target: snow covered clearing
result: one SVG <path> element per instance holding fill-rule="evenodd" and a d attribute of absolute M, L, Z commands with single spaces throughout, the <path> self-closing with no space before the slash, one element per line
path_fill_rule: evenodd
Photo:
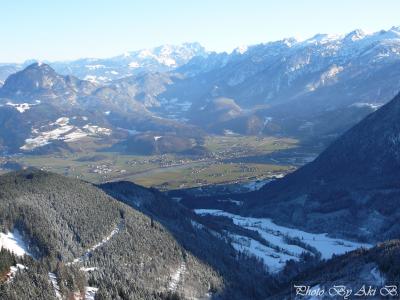
<path fill-rule="evenodd" d="M 22 256 L 27 255 L 32 256 L 28 249 L 27 244 L 23 240 L 21 234 L 15 228 L 13 232 L 4 233 L 0 233 L 0 249 L 3 248 L 8 250 L 13 253 L 17 256 Z M 10 282 L 12 281 L 19 269 L 20 270 L 25 270 L 27 267 L 21 264 L 16 264 L 16 266 L 11 266 L 8 275 L 7 273 L 8 280 L 6 281 Z"/>
<path fill-rule="evenodd" d="M 89 136 L 95 137 L 100 136 L 108 136 L 112 134 L 112 130 L 107 128 L 103 128 L 96 125 L 87 124 L 80 128 L 76 126 L 69 124 L 70 120 L 68 117 L 62 117 L 53 122 L 48 125 L 56 128 L 46 131 L 41 132 L 37 129 L 33 129 L 31 133 L 39 134 L 33 138 L 29 138 L 25 140 L 25 145 L 19 148 L 22 150 L 30 150 L 50 144 L 53 140 L 61 140 L 67 142 L 72 142 L 83 138 Z"/>
<path fill-rule="evenodd" d="M 27 244 L 23 241 L 22 237 L 18 230 L 14 229 L 14 231 L 12 232 L 8 232 L 7 234 L 3 233 L 0 233 L 0 248 L 4 248 L 12 252 L 17 256 L 20 256 L 27 255 L 31 256 L 31 254 L 29 253 Z"/>
<path fill-rule="evenodd" d="M 10 102 L 10 101 L 6 103 L 6 105 L 14 107 L 18 112 L 23 113 L 28 110 L 33 106 L 40 104 L 40 101 L 38 100 L 37 99 L 36 104 L 26 103 L 14 103 Z"/>
<path fill-rule="evenodd" d="M 17 270 L 22 270 L 27 269 L 27 267 L 21 264 L 16 264 L 16 266 L 11 266 L 10 269 L 9 273 L 7 273 L 7 282 L 11 282 L 14 278 L 16 274 L 19 271 Z"/>
<path fill-rule="evenodd" d="M 206 215 L 223 216 L 232 219 L 233 223 L 244 228 L 258 232 L 263 239 L 270 243 L 269 247 L 257 241 L 248 237 L 235 235 L 228 233 L 228 237 L 232 240 L 231 244 L 237 250 L 247 252 L 261 258 L 272 272 L 278 271 L 284 266 L 286 261 L 290 259 L 298 260 L 301 253 L 310 251 L 301 246 L 290 244 L 286 238 L 296 238 L 301 242 L 316 249 L 320 253 L 323 259 L 329 259 L 335 254 L 343 254 L 349 251 L 362 247 L 368 248 L 373 245 L 359 243 L 345 240 L 328 237 L 326 233 L 316 234 L 282 226 L 273 223 L 271 219 L 261 218 L 244 217 L 226 212 L 221 210 L 209 209 L 194 209 L 195 213 L 201 215 Z"/>
<path fill-rule="evenodd" d="M 228 235 L 231 240 L 231 244 L 235 250 L 249 254 L 249 255 L 253 255 L 262 259 L 264 263 L 268 268 L 269 272 L 277 272 L 282 269 L 288 260 L 293 259 L 295 260 L 298 259 L 296 256 L 290 255 L 284 253 L 278 252 L 274 249 L 264 245 L 258 241 L 251 238 L 239 235 L 230 234 Z"/>
<path fill-rule="evenodd" d="M 182 279 L 186 271 L 186 264 L 183 262 L 182 262 L 178 269 L 175 272 L 171 277 L 171 279 L 168 285 L 168 290 L 172 292 L 174 292 L 177 290 L 179 283 L 184 279 Z"/>
<path fill-rule="evenodd" d="M 60 292 L 60 288 L 57 281 L 57 277 L 54 273 L 50 272 L 48 273 L 49 279 L 54 289 L 55 294 L 57 299 L 62 299 L 61 293 Z"/>
<path fill-rule="evenodd" d="M 87 286 L 86 288 L 85 286 L 85 300 L 93 300 L 95 299 L 95 295 L 98 290 L 99 289 L 95 287 L 91 287 Z"/>

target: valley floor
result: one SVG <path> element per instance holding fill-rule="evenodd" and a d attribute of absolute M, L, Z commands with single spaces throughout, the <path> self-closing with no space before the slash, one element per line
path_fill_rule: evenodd
<path fill-rule="evenodd" d="M 261 218 L 244 217 L 226 212 L 221 210 L 209 209 L 194 209 L 195 213 L 201 216 L 209 215 L 228 218 L 232 220 L 234 224 L 246 229 L 257 232 L 262 239 L 257 240 L 250 236 L 240 235 L 225 231 L 220 237 L 230 242 L 234 248 L 238 251 L 253 255 L 261 259 L 269 270 L 274 273 L 282 270 L 288 260 L 293 260 L 298 261 L 302 253 L 318 254 L 323 259 L 328 259 L 335 255 L 340 255 L 358 248 L 369 248 L 373 245 L 354 242 L 346 240 L 330 237 L 326 234 L 318 234 L 306 232 L 295 228 L 291 228 L 275 224 L 271 219 Z"/>
<path fill-rule="evenodd" d="M 99 150 L 81 151 L 73 153 L 60 153 L 44 155 L 21 154 L 4 157 L 0 159 L 0 172 L 5 172 L 8 165 L 16 168 L 30 166 L 95 183 L 122 180 L 128 180 L 147 187 L 154 187 L 160 190 L 170 190 L 205 186 L 219 184 L 240 183 L 253 182 L 257 180 L 264 180 L 285 174 L 292 171 L 298 166 L 304 164 L 315 156 L 318 149 L 299 147 L 296 140 L 285 138 L 246 136 L 209 136 L 205 142 L 205 147 L 211 152 L 207 156 L 196 156 L 176 154 L 150 155 L 137 155 Z"/>

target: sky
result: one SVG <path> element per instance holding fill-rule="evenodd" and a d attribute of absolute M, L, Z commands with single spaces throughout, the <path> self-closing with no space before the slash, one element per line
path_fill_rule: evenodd
<path fill-rule="evenodd" d="M 289 37 L 303 39 L 311 37 L 317 33 L 342 34 L 359 28 L 368 32 L 372 32 L 400 25 L 398 14 L 400 7 L 400 0 L 236 0 L 56 0 L 0 0 L 0 62 L 21 62 L 28 59 L 49 60 L 68 60 L 86 57 L 111 57 L 130 51 L 166 44 L 179 44 L 185 42 L 199 42 L 209 50 L 231 52 L 236 46 L 263 43 Z"/>

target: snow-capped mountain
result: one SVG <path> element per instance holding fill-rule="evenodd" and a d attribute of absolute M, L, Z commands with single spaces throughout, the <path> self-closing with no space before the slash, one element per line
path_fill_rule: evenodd
<path fill-rule="evenodd" d="M 199 43 L 185 43 L 181 45 L 165 45 L 150 49 L 144 49 L 125 53 L 115 57 L 103 59 L 84 59 L 68 62 L 55 62 L 51 64 L 58 73 L 65 74 L 72 74 L 82 79 L 98 82 L 108 82 L 112 80 L 138 74 L 144 72 L 165 72 L 170 71 L 186 63 L 192 58 L 196 56 L 206 56 L 207 52 Z"/>
<path fill-rule="evenodd" d="M 64 61 L 48 62 L 58 73 L 66 75 L 72 75 L 78 78 L 94 82 L 108 82 L 112 80 L 138 74 L 144 72 L 163 72 L 170 71 L 185 64 L 194 57 L 206 57 L 209 53 L 198 43 L 184 43 L 180 45 L 164 45 L 149 49 L 144 49 L 128 52 L 121 55 L 109 58 L 86 58 L 70 61 Z M 22 69 L 34 61 L 29 61 L 23 64 L 0 64 L 0 80 L 4 80 L 11 74 Z"/>
<path fill-rule="evenodd" d="M 293 38 L 246 47 L 239 48 L 228 55 L 210 55 L 205 58 L 194 58 L 187 64 L 178 69 L 188 76 L 185 80 L 169 86 L 168 90 L 160 96 L 167 100 L 176 98 L 192 104 L 186 116 L 189 120 L 198 116 L 209 102 L 221 97 L 230 98 L 242 109 L 242 114 L 234 116 L 242 125 L 232 122 L 213 126 L 217 130 L 222 131 L 226 129 L 246 128 L 245 124 L 249 122 L 249 114 L 257 118 L 257 127 L 253 132 L 284 133 L 298 136 L 311 135 L 336 135 L 341 132 L 390 99 L 397 93 L 400 87 L 400 28 L 394 27 L 389 30 L 368 34 L 358 29 L 346 35 L 331 35 L 319 34 L 307 40 L 299 41 Z M 354 121 L 341 117 L 346 115 L 351 116 Z M 327 125 L 324 120 L 334 120 Z M 268 127 L 264 122 L 268 119 Z"/>
<path fill-rule="evenodd" d="M 21 105 L 26 102 L 34 103 L 44 97 L 68 99 L 86 110 L 101 107 L 106 112 L 120 113 L 129 114 L 140 112 L 145 115 L 171 119 L 175 122 L 195 125 L 207 131 L 221 133 L 231 131 L 243 134 L 275 134 L 288 135 L 305 140 L 330 141 L 391 99 L 400 89 L 400 27 L 368 34 L 358 29 L 344 35 L 334 35 L 318 34 L 311 38 L 301 41 L 292 38 L 251 46 L 242 46 L 229 53 L 208 52 L 197 43 L 174 46 L 161 46 L 153 49 L 135 51 L 107 59 L 83 59 L 75 61 L 51 63 L 52 68 L 59 74 L 73 74 L 74 76 L 59 75 L 52 83 L 31 81 L 20 87 L 15 74 L 6 80 L 0 92 L 1 96 L 19 100 L 10 103 Z M 0 65 L 0 74 L 17 71 L 23 65 Z M 47 88 L 51 84 L 51 94 L 45 94 Z"/>
<path fill-rule="evenodd" d="M 0 91 L 0 98 L 10 98 L 16 100 L 23 100 L 29 102 L 35 101 L 38 99 L 51 99 L 52 102 L 60 99 L 74 103 L 78 97 L 89 95 L 96 87 L 96 85 L 88 81 L 84 81 L 72 76 L 63 76 L 55 72 L 53 68 L 46 64 L 42 63 L 34 63 L 21 71 L 13 74 L 8 77 Z"/>
<path fill-rule="evenodd" d="M 24 69 L 8 77 L 0 91 L 0 149 L 9 152 L 31 151 L 52 152 L 61 149 L 70 151 L 73 144 L 79 148 L 83 145 L 75 142 L 88 139 L 107 144 L 112 142 L 113 138 L 123 139 L 129 136 L 129 132 L 136 131 L 137 133 L 152 130 L 170 131 L 179 130 L 184 137 L 188 132 L 191 137 L 198 134 L 197 130 L 170 120 L 153 116 L 144 105 L 146 99 L 135 98 L 137 94 L 135 84 L 126 79 L 126 82 L 117 82 L 113 85 L 103 86 L 68 75 L 64 76 L 59 74 L 51 67 L 44 63 L 33 63 Z M 152 84 L 151 78 L 142 80 L 148 81 L 150 88 Z"/>

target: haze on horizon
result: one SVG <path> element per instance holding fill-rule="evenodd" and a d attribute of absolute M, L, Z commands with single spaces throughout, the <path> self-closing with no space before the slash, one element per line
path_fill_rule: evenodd
<path fill-rule="evenodd" d="M 224 0 L 216 1 L 208 0 L 187 2 L 176 0 L 163 1 L 151 0 L 144 2 L 124 0 L 108 1 L 90 0 L 82 2 L 77 0 L 63 1 L 40 0 L 36 1 L 22 0 L 2 3 L 2 17 L 0 21 L 0 34 L 2 38 L 2 46 L 0 50 L 0 62 L 20 62 L 30 59 L 53 61 L 58 60 L 70 60 L 85 57 L 111 57 L 130 51 L 158 46 L 164 44 L 180 44 L 186 42 L 199 42 L 208 50 L 231 52 L 236 46 L 256 44 L 291 37 L 306 39 L 318 33 L 343 34 L 359 28 L 371 32 L 399 25 L 397 13 L 400 3 L 395 0 L 370 1 L 354 0 L 323 1 L 313 0 L 294 1 L 284 0 L 278 2 L 258 0 L 247 1 L 243 0 L 232 1 Z"/>

